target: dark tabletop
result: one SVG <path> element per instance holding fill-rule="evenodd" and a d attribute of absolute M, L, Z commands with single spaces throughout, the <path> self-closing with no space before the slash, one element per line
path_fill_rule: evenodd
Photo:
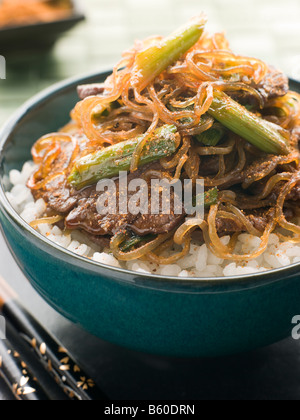
<path fill-rule="evenodd" d="M 300 343 L 290 339 L 267 348 L 243 355 L 214 360 L 195 359 L 191 360 L 161 358 L 137 353 L 111 345 L 89 335 L 60 316 L 43 301 L 31 287 L 14 262 L 0 235 L 0 272 L 16 290 L 25 306 L 62 342 L 111 399 L 150 399 L 169 400 L 218 399 L 300 399 Z M 200 11 L 199 0 L 87 0 L 83 2 L 88 19 L 86 23 L 80 25 L 62 38 L 51 52 L 20 53 L 7 57 L 7 81 L 0 80 L 0 125 L 4 122 L 14 109 L 35 93 L 59 80 L 79 74 L 109 67 L 119 59 L 122 50 L 131 46 L 134 39 L 156 34 L 166 34 L 184 21 Z M 234 50 L 244 54 L 255 55 L 282 68 L 293 78 L 300 77 L 300 52 L 299 35 L 300 3 L 293 0 L 286 0 L 283 6 L 282 0 L 264 0 L 263 6 L 259 0 L 251 0 L 243 5 L 243 10 L 236 6 L 237 0 L 202 0 L 201 7 L 209 16 L 211 30 L 226 30 Z M 0 379 L 0 401 L 12 398 Z"/>

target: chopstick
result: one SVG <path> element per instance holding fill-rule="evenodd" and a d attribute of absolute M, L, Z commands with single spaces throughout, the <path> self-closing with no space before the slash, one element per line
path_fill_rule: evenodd
<path fill-rule="evenodd" d="M 0 340 L 0 375 L 3 379 L 14 396 L 18 400 L 49 400 L 49 399 L 34 377 L 26 364 L 20 357 L 19 353 L 15 351 L 10 342 L 7 340 Z"/>
<path fill-rule="evenodd" d="M 50 400 L 70 400 L 70 399 L 63 390 L 60 386 L 44 367 L 36 356 L 33 350 L 29 346 L 25 345 L 23 340 L 17 330 L 13 327 L 8 319 L 6 321 L 6 335 L 11 347 L 19 354 L 23 362 L 23 364 L 27 366 L 31 373 L 45 393 Z"/>
<path fill-rule="evenodd" d="M 5 281 L 1 276 L 0 278 L 0 309 L 10 325 L 14 328 L 22 342 L 23 346 L 32 351 L 46 371 L 54 378 L 56 382 L 70 399 L 75 400 L 107 400 L 106 395 L 98 388 L 94 382 L 81 368 L 73 359 L 66 349 L 55 340 L 50 335 L 28 312 L 17 299 L 16 294 Z"/>

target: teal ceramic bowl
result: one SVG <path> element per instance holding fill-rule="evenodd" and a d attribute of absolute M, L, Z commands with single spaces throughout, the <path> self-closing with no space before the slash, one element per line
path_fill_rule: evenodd
<path fill-rule="evenodd" d="M 106 266 L 75 255 L 61 248 L 40 235 L 22 220 L 7 201 L 5 194 L 10 188 L 7 174 L 13 168 L 21 168 L 23 163 L 30 159 L 30 148 L 36 139 L 68 122 L 69 112 L 77 101 L 76 88 L 78 84 L 104 80 L 107 72 L 82 79 L 72 80 L 52 87 L 25 104 L 1 131 L 0 160 L 0 216 L 1 226 L 8 245 L 18 264 L 33 286 L 50 305 L 66 317 L 100 338 L 125 347 L 149 353 L 172 356 L 193 357 L 212 357 L 243 352 L 274 343 L 290 335 L 292 330 L 292 318 L 300 312 L 300 264 L 261 274 L 241 277 L 205 279 L 181 279 L 139 274 Z M 300 91 L 300 86 L 292 81 L 292 89 Z"/>

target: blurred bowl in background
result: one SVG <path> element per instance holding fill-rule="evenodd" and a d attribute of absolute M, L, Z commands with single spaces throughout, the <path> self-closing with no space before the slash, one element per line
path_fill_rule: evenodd
<path fill-rule="evenodd" d="M 67 9 L 65 14 L 58 13 L 56 20 L 50 19 L 46 21 L 36 21 L 37 17 L 34 17 L 35 21 L 33 22 L 28 19 L 29 23 L 25 23 L 26 19 L 25 16 L 22 22 L 16 23 L 8 23 L 7 26 L 0 26 L 0 53 L 4 55 L 21 51 L 34 50 L 43 50 L 51 48 L 61 35 L 79 23 L 85 20 L 85 16 L 78 2 L 74 0 L 70 0 L 70 11 L 68 14 Z M 52 3 L 55 4 L 53 0 Z"/>

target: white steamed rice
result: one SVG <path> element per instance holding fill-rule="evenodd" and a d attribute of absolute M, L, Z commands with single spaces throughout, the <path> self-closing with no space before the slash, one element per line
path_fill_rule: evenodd
<path fill-rule="evenodd" d="M 201 278 L 207 277 L 238 276 L 262 272 L 300 262 L 300 247 L 290 242 L 281 242 L 277 234 L 271 234 L 268 247 L 264 254 L 255 260 L 238 264 L 218 258 L 212 254 L 205 244 L 191 243 L 190 253 L 175 264 L 165 266 L 141 261 L 119 262 L 111 253 L 109 249 L 97 249 L 97 246 L 78 231 L 67 234 L 57 227 L 41 224 L 37 229 L 40 233 L 60 246 L 76 254 L 110 266 L 122 268 L 141 273 L 150 273 L 167 276 Z M 42 198 L 34 202 L 30 189 L 26 188 L 26 183 L 34 168 L 33 162 L 27 162 L 23 167 L 22 171 L 12 170 L 9 175 L 10 181 L 13 186 L 7 197 L 13 207 L 28 224 L 42 217 L 46 209 L 46 205 Z M 260 238 L 247 234 L 240 234 L 235 252 L 244 254 L 251 253 L 260 246 Z M 224 244 L 228 244 L 230 236 L 221 238 Z"/>

